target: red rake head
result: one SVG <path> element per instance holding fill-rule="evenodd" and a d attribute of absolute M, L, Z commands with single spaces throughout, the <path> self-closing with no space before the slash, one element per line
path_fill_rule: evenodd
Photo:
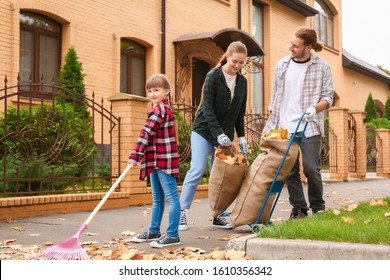
<path fill-rule="evenodd" d="M 32 260 L 90 260 L 90 259 L 87 253 L 79 244 L 79 239 L 76 237 L 72 237 L 63 242 L 48 248 L 44 250 L 38 255 L 30 259 Z"/>

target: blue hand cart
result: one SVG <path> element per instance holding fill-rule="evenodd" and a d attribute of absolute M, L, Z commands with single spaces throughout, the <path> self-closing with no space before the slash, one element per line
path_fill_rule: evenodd
<path fill-rule="evenodd" d="M 304 134 L 307 126 L 308 122 L 305 123 L 304 128 L 302 132 L 298 134 L 298 130 L 306 113 L 304 113 L 301 117 L 293 134 L 291 135 L 289 143 L 275 175 L 261 209 L 258 215 L 256 220 L 253 224 L 249 224 L 255 234 L 260 230 L 261 226 L 265 226 L 270 224 L 270 220 L 284 185 L 287 178 L 282 181 L 276 181 L 282 168 L 286 158 L 293 143 L 297 143 L 299 145 Z M 270 197 L 276 195 L 268 218 L 266 223 L 261 225 L 258 224 Z"/>

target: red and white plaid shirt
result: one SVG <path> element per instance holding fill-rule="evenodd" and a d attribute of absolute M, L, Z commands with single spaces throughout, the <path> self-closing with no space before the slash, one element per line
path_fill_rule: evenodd
<path fill-rule="evenodd" d="M 178 151 L 175 134 L 175 128 L 174 123 L 175 119 L 171 109 L 168 103 L 168 99 L 164 99 L 151 110 L 148 114 L 147 120 L 140 133 L 137 141 L 129 158 L 137 162 L 141 161 L 140 180 L 142 180 L 157 168 L 169 175 L 176 177 L 179 175 L 179 168 Z"/>

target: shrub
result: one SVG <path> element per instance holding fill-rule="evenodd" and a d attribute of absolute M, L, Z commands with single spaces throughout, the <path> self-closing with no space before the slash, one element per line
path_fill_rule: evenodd
<path fill-rule="evenodd" d="M 376 105 L 371 93 L 369 93 L 369 95 L 367 99 L 365 107 L 366 117 L 366 121 L 369 122 L 373 119 L 374 119 L 378 118 L 377 109 Z"/>

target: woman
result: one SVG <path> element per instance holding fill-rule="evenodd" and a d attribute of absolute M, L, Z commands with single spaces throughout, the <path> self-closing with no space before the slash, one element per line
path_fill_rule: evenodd
<path fill-rule="evenodd" d="M 187 173 L 183 185 L 180 200 L 181 210 L 179 230 L 188 230 L 187 217 L 192 202 L 199 183 L 204 174 L 209 154 L 211 158 L 210 165 L 212 167 L 215 149 L 218 145 L 225 146 L 232 145 L 235 130 L 239 140 L 240 151 L 246 154 L 248 149 L 245 137 L 244 126 L 244 117 L 246 108 L 247 92 L 247 79 L 239 72 L 245 64 L 247 56 L 247 48 L 241 41 L 236 41 L 231 43 L 215 68 L 208 72 L 203 87 L 203 99 L 192 126 L 191 141 L 192 156 L 190 169 Z M 224 217 L 219 216 L 213 219 L 213 227 L 224 228 L 232 228 L 231 224 L 226 221 Z"/>

